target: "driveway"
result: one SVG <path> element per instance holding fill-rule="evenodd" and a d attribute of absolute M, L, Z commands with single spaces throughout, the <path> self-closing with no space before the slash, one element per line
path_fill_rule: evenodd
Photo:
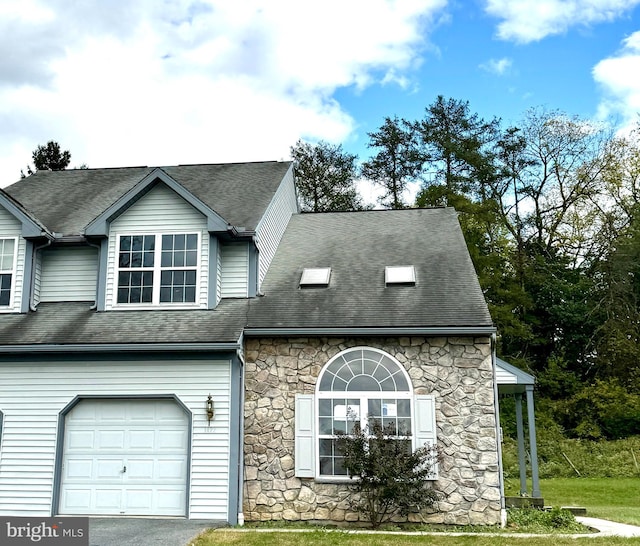
<path fill-rule="evenodd" d="M 89 518 L 89 546 L 186 546 L 190 540 L 208 528 L 226 526 L 226 522 L 202 520 L 190 520 L 179 518 Z"/>

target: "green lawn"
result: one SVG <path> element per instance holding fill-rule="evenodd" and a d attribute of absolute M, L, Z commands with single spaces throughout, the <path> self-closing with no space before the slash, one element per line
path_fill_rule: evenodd
<path fill-rule="evenodd" d="M 541 480 L 540 488 L 546 505 L 559 506 L 583 506 L 587 508 L 587 515 L 640 526 L 640 478 L 555 478 Z"/>
<path fill-rule="evenodd" d="M 302 544 L 306 546 L 406 546 L 414 545 L 461 546 L 511 546 L 520 544 L 530 546 L 569 546 L 584 545 L 588 546 L 623 545 L 631 544 L 640 546 L 640 537 L 626 539 L 609 537 L 576 539 L 564 536 L 530 537 L 507 532 L 502 536 L 487 536 L 480 533 L 469 536 L 452 536 L 446 532 L 436 535 L 409 536 L 390 533 L 380 534 L 350 534 L 344 531 L 311 530 L 306 532 L 289 529 L 282 531 L 265 530 L 260 531 L 225 529 L 208 531 L 188 546 L 238 545 L 249 546 L 292 546 Z M 640 526 L 640 478 L 558 478 L 541 480 L 540 487 L 547 506 L 585 506 L 589 516 L 602 518 Z M 507 490 L 508 495 L 515 492 Z"/>
<path fill-rule="evenodd" d="M 540 537 L 520 536 L 513 534 L 498 537 L 479 534 L 470 536 L 449 536 L 445 533 L 437 535 L 409 536 L 389 534 L 348 534 L 344 532 L 325 532 L 321 531 L 305 532 L 268 532 L 224 530 L 213 530 L 203 534 L 188 546 L 240 545 L 245 546 L 294 546 L 302 544 L 309 546 L 425 546 L 511 546 L 515 545 L 532 546 L 595 546 L 640 545 L 640 538 L 615 538 L 611 537 L 574 539 L 569 537 L 556 536 L 552 537 Z"/>

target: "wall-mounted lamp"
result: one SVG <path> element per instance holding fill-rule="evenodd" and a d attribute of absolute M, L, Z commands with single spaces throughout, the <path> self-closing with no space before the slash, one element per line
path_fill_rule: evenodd
<path fill-rule="evenodd" d="M 213 402 L 211 394 L 209 394 L 207 399 L 206 406 L 206 411 L 209 424 L 210 422 L 214 416 Z"/>

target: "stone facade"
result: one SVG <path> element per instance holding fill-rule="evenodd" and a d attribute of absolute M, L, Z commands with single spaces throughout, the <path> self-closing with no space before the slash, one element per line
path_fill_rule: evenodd
<path fill-rule="evenodd" d="M 415 394 L 434 394 L 436 398 L 436 417 L 438 441 L 443 457 L 439 466 L 439 476 L 433 487 L 441 493 L 438 510 L 426 517 L 427 522 L 451 524 L 499 524 L 501 512 L 499 461 L 494 402 L 494 385 L 490 338 L 433 337 L 351 339 L 337 338 L 289 338 L 248 339 L 245 348 L 245 381 L 246 385 L 244 447 L 244 516 L 246 521 L 291 520 L 357 522 L 360 517 L 349 510 L 349 489 L 345 484 L 316 482 L 313 478 L 296 478 L 294 468 L 295 394 L 315 394 L 317 379 L 323 366 L 336 354 L 351 347 L 368 346 L 387 352 L 404 366 L 412 381 Z"/>

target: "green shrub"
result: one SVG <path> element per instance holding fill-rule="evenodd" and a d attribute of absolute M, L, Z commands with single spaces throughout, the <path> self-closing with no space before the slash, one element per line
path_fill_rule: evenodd
<path fill-rule="evenodd" d="M 530 532 L 536 532 L 543 533 L 551 531 L 574 532 L 584 532 L 584 527 L 576 521 L 574 516 L 570 511 L 556 507 L 550 510 L 541 510 L 533 508 L 518 508 L 508 509 L 507 514 L 507 527 L 513 530 L 525 528 Z"/>
<path fill-rule="evenodd" d="M 343 465 L 353 482 L 351 487 L 355 494 L 351 501 L 352 508 L 366 517 L 373 528 L 377 528 L 397 514 L 406 516 L 410 513 L 421 513 L 435 507 L 439 497 L 438 493 L 432 489 L 430 477 L 438 458 L 437 449 L 430 447 L 421 447 L 412 452 L 411 441 L 408 437 L 398 437 L 394 429 L 384 428 L 378 420 L 370 419 L 368 428 L 363 430 L 356 424 L 350 433 L 338 436 L 337 444 L 338 450 L 344 458 Z"/>

